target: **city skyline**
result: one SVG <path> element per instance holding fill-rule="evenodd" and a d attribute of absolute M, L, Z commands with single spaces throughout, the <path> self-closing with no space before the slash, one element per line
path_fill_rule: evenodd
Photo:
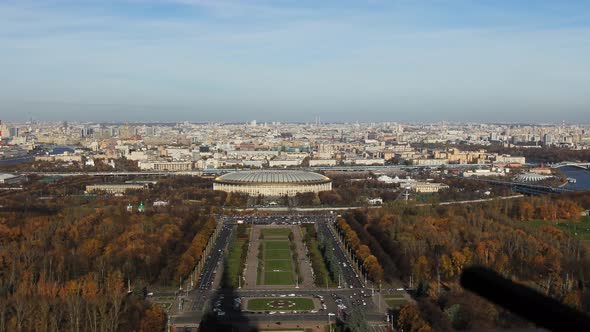
<path fill-rule="evenodd" d="M 319 115 L 324 122 L 434 122 L 438 121 L 556 123 L 587 122 L 590 79 L 585 73 L 590 71 L 588 38 L 590 34 L 589 4 L 579 1 L 557 2 L 541 1 L 497 1 L 492 4 L 481 1 L 392 2 L 378 1 L 301 2 L 176 0 L 160 1 L 89 1 L 82 4 L 65 0 L 48 3 L 37 1 L 6 1 L 0 5 L 0 68 L 4 74 L 0 80 L 0 113 L 4 121 L 47 120 L 97 121 L 184 121 L 243 122 L 255 119 L 260 121 L 311 122 Z"/>

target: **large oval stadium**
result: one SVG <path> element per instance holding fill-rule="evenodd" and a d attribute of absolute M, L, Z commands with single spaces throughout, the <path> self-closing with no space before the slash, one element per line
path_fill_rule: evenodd
<path fill-rule="evenodd" d="M 293 196 L 300 193 L 327 191 L 332 189 L 332 181 L 327 177 L 317 173 L 301 171 L 281 170 L 264 170 L 260 171 L 243 171 L 225 174 L 216 178 L 213 183 L 213 189 L 228 192 L 233 192 L 244 193 L 252 196 L 256 196 L 260 195 L 265 196 Z"/>

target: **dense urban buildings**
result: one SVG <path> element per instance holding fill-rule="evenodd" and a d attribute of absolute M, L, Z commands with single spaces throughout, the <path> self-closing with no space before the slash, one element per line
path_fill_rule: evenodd
<path fill-rule="evenodd" d="M 166 325 L 179 331 L 214 330 L 207 324 L 251 321 L 252 328 L 325 331 L 335 320 L 340 331 L 442 331 L 524 326 L 506 312 L 462 290 L 459 279 L 464 267 L 477 263 L 506 274 L 578 309 L 590 294 L 586 281 L 590 265 L 587 245 L 590 199 L 586 191 L 590 186 L 590 125 L 360 123 L 260 123 L 137 123 L 133 124 L 49 123 L 30 121 L 26 123 L 2 123 L 0 157 L 0 231 L 4 247 L 3 268 L 14 272 L 1 278 L 8 300 L 0 308 L 0 330 L 32 330 L 47 323 L 62 329 L 92 330 L 95 326 L 111 326 L 110 330 L 160 331 Z M 21 320 L 22 309 L 41 313 Z M 106 319 L 120 315 L 121 321 Z"/>
<path fill-rule="evenodd" d="M 486 147 L 497 146 L 533 149 L 556 146 L 574 150 L 590 148 L 590 126 L 578 125 L 470 124 L 435 123 L 431 124 L 371 123 L 302 123 L 254 122 L 245 124 L 215 123 L 137 124 L 52 123 L 33 122 L 24 123 L 2 123 L 0 128 L 4 145 L 0 153 L 5 158 L 21 157 L 45 147 L 68 146 L 73 148 L 66 151 L 50 151 L 34 154 L 37 160 L 69 163 L 73 162 L 93 164 L 97 159 L 107 163 L 120 158 L 136 162 L 141 170 L 183 171 L 226 168 L 281 168 L 370 165 L 376 166 L 397 163 L 420 166 L 436 166 L 446 164 L 525 164 L 525 157 L 487 152 Z M 478 146 L 481 148 L 465 150 L 464 146 Z"/>

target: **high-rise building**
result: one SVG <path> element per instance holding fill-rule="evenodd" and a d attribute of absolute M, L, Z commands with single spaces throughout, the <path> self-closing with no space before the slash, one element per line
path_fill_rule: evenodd
<path fill-rule="evenodd" d="M 553 137 L 551 134 L 545 134 L 543 138 L 543 144 L 547 146 L 552 145 L 554 144 Z"/>
<path fill-rule="evenodd" d="M 93 128 L 88 128 L 86 127 L 81 129 L 81 137 L 91 137 L 93 134 Z"/>
<path fill-rule="evenodd" d="M 18 137 L 20 132 L 20 128 L 16 127 L 11 127 L 9 130 L 9 136 L 12 137 Z"/>
<path fill-rule="evenodd" d="M 145 131 L 145 135 L 148 136 L 157 136 L 158 132 L 158 128 L 156 127 L 146 127 Z"/>

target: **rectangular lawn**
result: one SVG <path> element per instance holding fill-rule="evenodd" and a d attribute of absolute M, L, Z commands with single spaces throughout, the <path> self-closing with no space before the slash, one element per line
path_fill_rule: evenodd
<path fill-rule="evenodd" d="M 292 252 L 290 246 L 290 242 L 287 238 L 291 233 L 291 229 L 287 228 L 263 228 L 261 231 L 265 238 L 262 242 L 263 246 L 264 269 L 258 273 L 259 281 L 266 285 L 291 285 L 295 284 L 295 278 L 293 274 L 292 257 Z M 266 237 L 273 237 L 273 239 L 269 239 Z"/>
<path fill-rule="evenodd" d="M 272 250 L 290 250 L 289 245 L 289 241 L 265 241 L 265 243 L 264 245 L 265 251 Z"/>
<path fill-rule="evenodd" d="M 281 236 L 288 237 L 291 232 L 291 229 L 287 228 L 265 228 L 261 230 L 264 237 L 271 236 Z"/>
<path fill-rule="evenodd" d="M 270 251 L 265 251 L 265 260 L 290 260 L 291 258 L 291 251 L 289 250 L 268 250 Z"/>
<path fill-rule="evenodd" d="M 264 276 L 264 284 L 269 285 L 292 285 L 295 283 L 294 279 L 293 274 L 291 271 L 287 272 L 274 272 L 267 270 L 266 269 Z"/>
<path fill-rule="evenodd" d="M 292 272 L 291 260 L 268 260 L 266 261 L 265 262 L 265 268 L 267 272 L 271 272 L 276 270 L 280 270 L 282 272 Z"/>

